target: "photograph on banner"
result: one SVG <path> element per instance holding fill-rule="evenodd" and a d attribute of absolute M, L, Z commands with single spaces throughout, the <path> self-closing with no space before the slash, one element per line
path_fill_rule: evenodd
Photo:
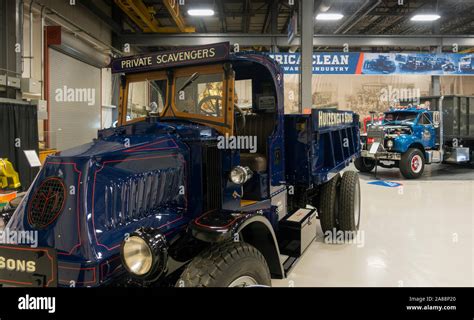
<path fill-rule="evenodd" d="M 427 53 L 381 53 L 337 52 L 329 53 L 319 52 L 313 54 L 313 74 L 416 74 L 439 75 L 474 75 L 474 54 L 450 53 L 431 54 Z M 301 73 L 300 67 L 301 63 L 301 53 L 267 53 L 269 56 L 280 64 L 285 74 L 297 74 Z"/>

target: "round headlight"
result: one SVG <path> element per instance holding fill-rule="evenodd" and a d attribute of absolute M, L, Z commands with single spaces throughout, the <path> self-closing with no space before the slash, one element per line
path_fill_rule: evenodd
<path fill-rule="evenodd" d="M 127 269 L 133 274 L 138 276 L 142 276 L 146 274 L 151 270 L 153 263 L 153 257 L 152 252 L 145 240 L 137 236 L 131 236 L 125 242 L 123 246 L 123 260 L 125 264 Z"/>
<path fill-rule="evenodd" d="M 390 150 L 392 148 L 394 144 L 393 140 L 388 140 L 387 142 L 387 146 Z"/>
<path fill-rule="evenodd" d="M 242 184 L 249 180 L 252 176 L 252 172 L 248 167 L 236 166 L 231 171 L 229 177 L 232 182 L 236 184 Z"/>

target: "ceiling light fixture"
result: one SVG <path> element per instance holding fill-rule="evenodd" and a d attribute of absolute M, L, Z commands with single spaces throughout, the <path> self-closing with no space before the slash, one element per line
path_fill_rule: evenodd
<path fill-rule="evenodd" d="M 192 16 L 213 16 L 214 14 L 214 10 L 210 9 L 189 9 L 188 12 L 189 15 Z"/>
<path fill-rule="evenodd" d="M 436 14 L 416 14 L 418 15 L 414 15 L 411 19 L 411 21 L 434 21 L 439 19 L 440 17 L 440 15 Z"/>
<path fill-rule="evenodd" d="M 344 16 L 343 14 L 337 13 L 320 13 L 316 15 L 316 20 L 339 20 L 343 18 Z"/>

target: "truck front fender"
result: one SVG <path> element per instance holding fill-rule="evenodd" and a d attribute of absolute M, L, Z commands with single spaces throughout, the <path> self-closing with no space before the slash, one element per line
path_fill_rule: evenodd
<path fill-rule="evenodd" d="M 190 223 L 189 228 L 193 236 L 199 240 L 211 243 L 216 243 L 226 241 L 243 241 L 253 246 L 259 250 L 265 258 L 273 278 L 277 278 L 281 279 L 285 277 L 283 266 L 280 261 L 280 254 L 277 239 L 272 226 L 268 219 L 261 214 L 253 213 L 228 214 L 217 211 L 213 211 L 195 219 Z"/>

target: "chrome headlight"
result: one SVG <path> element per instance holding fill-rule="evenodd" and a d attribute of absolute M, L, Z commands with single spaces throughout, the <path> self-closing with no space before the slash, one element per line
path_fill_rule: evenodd
<path fill-rule="evenodd" d="M 392 147 L 393 149 L 394 144 L 393 140 L 388 140 L 387 143 L 387 148 L 391 149 Z"/>
<path fill-rule="evenodd" d="M 229 178 L 233 183 L 238 184 L 243 184 L 249 180 L 252 177 L 253 173 L 248 167 L 237 166 L 232 169 L 230 173 Z"/>
<path fill-rule="evenodd" d="M 128 237 L 123 243 L 121 249 L 121 256 L 124 267 L 132 276 L 146 280 L 152 281 L 157 279 L 166 269 L 167 257 L 167 246 L 165 237 L 159 232 L 150 228 L 143 228 L 137 230 Z"/>
<path fill-rule="evenodd" d="M 130 273 L 141 276 L 149 272 L 151 268 L 153 259 L 151 250 L 147 243 L 141 238 L 137 236 L 131 236 L 125 242 L 123 246 L 123 256 L 125 264 Z"/>

